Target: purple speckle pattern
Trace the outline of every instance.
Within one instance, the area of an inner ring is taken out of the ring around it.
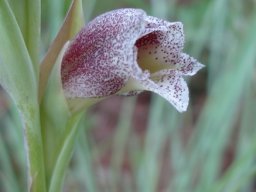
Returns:
[[[187,75],[192,76],[204,66],[199,63],[193,58],[182,52],[184,42],[183,25],[179,22],[168,22],[151,16],[147,16],[143,10],[137,9],[119,9],[104,14],[97,17],[81,30],[71,43],[63,58],[61,72],[62,79],[65,96],[69,98],[103,97],[114,94],[125,95],[132,95],[140,92],[146,90],[154,92],[160,95],[169,101],[177,110],[181,112],[186,110],[188,105],[189,97],[187,85],[182,76]],[[133,82],[132,86],[127,82]]]
[[[122,88],[132,72],[133,58],[133,48],[136,41],[139,37],[143,30],[145,25],[144,18],[146,15],[144,11],[135,9],[124,9],[120,10],[115,10],[97,17],[81,30],[71,43],[63,58],[61,72],[62,80],[65,94],[67,98],[82,97],[96,97],[107,96],[115,93]]]
[[[182,76],[178,70],[166,69],[167,70],[162,70],[151,75],[152,82],[149,82],[152,85],[149,87],[153,87],[152,84],[155,84],[154,87],[149,90],[152,91],[160,95],[170,102],[178,111],[182,112],[186,110],[188,105],[189,99],[188,87]]]
[[[200,64],[197,60],[184,53],[180,53],[179,58],[177,62],[178,63],[177,70],[181,72],[182,75],[186,75],[191,76],[196,74],[200,69],[204,67],[204,65]]]

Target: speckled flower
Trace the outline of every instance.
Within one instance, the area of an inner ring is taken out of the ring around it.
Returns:
[[[182,52],[184,41],[183,27],[181,22],[168,22],[151,16],[147,16],[143,10],[137,9],[119,9],[104,14],[97,17],[82,29],[72,41],[65,54],[62,61],[61,74],[65,97],[71,98],[106,97],[114,94],[125,95],[129,95],[138,93],[144,90],[152,91],[160,95],[169,101],[177,110],[181,112],[187,109],[189,97],[186,83],[182,77],[183,75],[188,76],[193,75],[204,66],[199,63],[193,58]]]

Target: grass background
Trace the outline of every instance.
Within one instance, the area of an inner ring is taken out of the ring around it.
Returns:
[[[252,192],[256,191],[255,181],[256,166],[255,162],[256,146],[256,52],[256,2],[251,0],[127,0],[83,0],[86,21],[90,20],[97,15],[116,8],[127,7],[133,7],[145,9],[148,14],[174,21],[183,21],[186,38],[185,51],[207,66],[196,75],[188,80],[190,89],[190,104],[187,112],[180,114],[162,98],[148,93],[144,93],[137,97],[113,97],[98,104],[91,109],[81,123],[81,127],[74,154],[66,177],[64,190],[75,192],[120,192]],[[21,122],[15,108],[3,90],[0,93],[0,191],[7,192],[21,192],[26,190],[26,171]],[[42,5],[42,57],[59,29],[71,0],[43,0]],[[14,7],[18,19],[18,11],[23,1],[19,1]]]

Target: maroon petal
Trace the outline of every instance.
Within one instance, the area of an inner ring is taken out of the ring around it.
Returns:
[[[63,59],[61,72],[63,85],[66,97],[72,98],[75,97],[94,97],[107,96],[115,93],[122,88],[132,73],[132,65],[134,65],[134,45],[136,41],[142,33],[145,27],[145,22],[144,22],[146,15],[144,11],[137,9],[121,9],[112,11],[97,17],[81,30],[72,42]]]

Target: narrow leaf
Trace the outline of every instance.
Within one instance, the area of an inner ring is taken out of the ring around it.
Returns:
[[[8,0],[9,3],[11,8],[12,9],[23,36],[25,43],[32,61],[34,68],[35,72],[38,77],[39,67],[39,48],[40,42],[41,12],[41,1],[39,0]]]
[[[29,191],[45,192],[44,168],[41,136],[41,131],[39,121],[38,99],[37,90],[38,90],[37,83],[32,63],[20,30],[10,7],[6,0],[0,0],[0,72],[0,83],[7,91],[14,101],[14,102],[18,108],[24,123],[24,131],[29,173],[28,182]]]
[[[69,43],[67,42],[60,53],[49,76],[49,79],[46,88],[44,96],[43,96],[40,109],[41,109],[41,117],[42,135],[44,146],[45,160],[46,180],[48,184],[51,180],[52,172],[54,168],[58,153],[56,148],[60,142],[65,127],[68,119],[69,119],[70,115],[68,107],[66,103],[66,100],[64,96],[61,82],[60,73],[61,63],[63,55]]]
[[[0,0],[0,63],[0,82],[10,95],[16,104],[32,102],[36,103],[37,99],[37,87],[35,75],[33,71],[33,67],[20,30],[13,14],[6,0]]]
[[[25,0],[25,14],[26,12],[25,18],[26,16],[25,23],[25,30],[23,35],[25,40],[26,45],[32,61],[36,75],[38,74],[39,66],[39,59],[40,41],[40,37],[41,17],[41,1],[39,0]]]

